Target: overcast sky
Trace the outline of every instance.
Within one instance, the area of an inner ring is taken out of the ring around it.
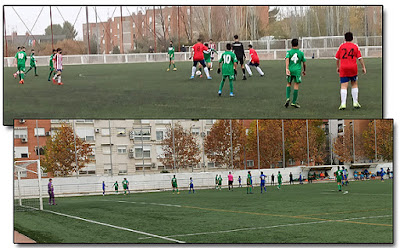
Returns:
[[[15,6],[17,7],[5,7],[6,34],[9,35],[14,31],[21,35],[26,33],[29,28],[33,35],[40,35],[45,33],[46,27],[50,25],[50,6],[26,7]],[[82,28],[82,24],[86,23],[86,7],[52,7],[52,16],[53,24],[62,24],[65,20],[73,24],[75,23],[75,28],[78,32],[77,39],[83,40]],[[105,6],[101,6],[96,8],[97,10],[98,22],[103,22],[112,17],[120,16],[120,6],[109,7]],[[123,6],[122,9],[122,15],[127,16],[132,13],[137,13],[138,10],[144,9],[144,7],[130,6],[131,7]],[[88,6],[89,18],[89,22],[96,22],[95,7],[93,6]],[[279,7],[281,10],[281,17],[287,15],[296,8],[294,7],[287,6],[285,7]]]

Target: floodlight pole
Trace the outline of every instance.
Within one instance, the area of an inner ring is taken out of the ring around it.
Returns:
[[[140,120],[141,122],[141,136],[142,152],[142,167],[143,175],[145,175],[145,171],[144,166],[145,165],[144,160],[144,147],[143,138],[143,134],[142,121],[144,120]]]
[[[51,34],[52,48],[53,50],[54,48],[53,36],[53,32],[52,17],[52,13],[51,6],[49,6],[50,8],[50,20]]]
[[[3,8],[3,16],[4,30],[5,46],[5,57],[8,57],[8,48],[6,32],[6,23],[5,12],[5,8]]]
[[[260,154],[259,139],[259,121],[257,118],[257,150],[258,166],[259,171],[260,169]]]
[[[355,157],[355,142],[354,137],[355,139],[354,135],[355,131],[354,132],[355,126],[354,119],[352,122],[353,126],[352,124],[353,129],[352,127],[353,139],[352,138],[353,142],[353,163],[354,163],[356,162]]]
[[[178,11],[177,20],[178,36],[178,49],[179,53],[181,48],[180,47],[180,24],[179,26],[180,22],[179,18],[180,10],[179,6],[177,6],[178,10],[176,11]]]
[[[231,161],[232,171],[234,167],[233,164],[233,139],[232,124],[232,119],[230,119],[230,138],[231,154]]]
[[[121,54],[124,54],[123,39],[123,22],[122,17],[123,19],[122,12],[122,4],[120,7],[120,23],[121,29],[120,44],[121,49],[120,50]]]
[[[377,139],[376,124],[376,118],[374,121],[374,126],[375,140],[375,161],[377,161]]]
[[[37,165],[38,178],[39,194],[39,209],[42,210],[43,210],[43,203],[42,196],[43,198],[42,189],[42,182],[41,173],[42,173],[40,164],[40,160],[38,160]]]
[[[18,191],[19,201],[19,205],[22,206],[21,190],[20,185],[21,176],[20,175],[20,170],[17,166],[16,170],[17,168],[17,172],[18,186]]]
[[[174,128],[174,124],[172,119],[171,123],[172,129],[172,133],[173,149],[173,170],[175,170],[176,166],[176,160],[175,147],[175,143]]]
[[[111,132],[111,123],[110,119],[108,120],[109,124],[109,136],[110,152],[110,156],[111,172],[111,176],[113,176],[113,172],[112,157],[112,147]]]
[[[86,6],[86,16],[87,30],[88,50],[88,54],[90,54],[90,38],[89,34],[90,28],[88,18],[88,6]]]
[[[157,45],[156,34],[155,27],[156,29],[155,22],[156,24],[155,10],[155,6],[153,6],[153,28],[154,44],[154,52],[157,53]]]
[[[306,131],[307,135],[307,156],[308,162],[307,166],[310,166],[310,162],[309,149],[309,136],[308,123],[308,119],[306,119],[306,123],[307,133]]]
[[[96,20],[97,36],[97,54],[99,54],[100,50],[100,32],[97,19],[98,19],[97,13],[97,9],[96,6],[94,7]]]
[[[77,120],[73,120],[73,126],[74,140],[75,156],[75,163],[77,178],[79,177],[79,169],[77,161],[77,156],[76,141],[76,128],[75,121]]]
[[[285,149],[284,134],[284,121],[282,118],[282,147],[283,163],[283,168],[285,168]]]

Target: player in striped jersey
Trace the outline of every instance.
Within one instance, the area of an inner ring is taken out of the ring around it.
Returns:
[[[63,83],[61,81],[61,74],[63,69],[62,60],[62,49],[58,47],[56,55],[54,56],[55,58],[55,65],[56,73],[54,77],[53,78],[53,84],[57,84],[57,80],[58,81],[58,85],[63,85]]]
[[[194,189],[193,180],[191,176],[190,178],[189,188],[189,192],[190,194],[192,190],[193,193],[195,193]]]
[[[55,74],[55,67],[54,69],[55,63],[55,56],[57,52],[56,49],[53,49],[53,52],[51,56],[50,57],[49,65],[50,67],[50,72],[48,77],[48,81],[52,81],[50,80],[53,73],[53,77]]]
[[[214,56],[216,52],[214,52],[216,47],[216,46],[212,39],[210,39],[209,42],[209,47],[211,50],[211,59],[210,66],[210,70],[213,70],[213,65],[212,61],[214,60]]]

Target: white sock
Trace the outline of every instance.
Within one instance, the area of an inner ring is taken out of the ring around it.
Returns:
[[[213,63],[211,61],[210,66],[211,69],[213,67]]]
[[[256,69],[260,75],[264,75],[264,73],[261,69],[261,68],[257,66]]]
[[[192,73],[191,75],[193,78],[196,71],[196,67],[194,65],[192,68]]]
[[[58,83],[61,83],[61,74],[58,78]]]
[[[58,74],[54,75],[53,79],[55,79],[59,76],[57,75]]]
[[[206,67],[204,67],[204,71],[207,77],[210,77],[208,68]]]
[[[351,92],[353,100],[353,102],[358,102],[358,88],[352,88]]]
[[[246,63],[245,66],[245,67],[250,76],[252,76],[252,72],[250,68]]]
[[[340,90],[341,98],[341,104],[344,105],[346,104],[347,93],[347,89],[342,89]]]

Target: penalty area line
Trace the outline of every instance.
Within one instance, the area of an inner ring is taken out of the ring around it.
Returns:
[[[286,224],[270,226],[258,227],[247,228],[243,228],[228,230],[217,231],[207,232],[192,233],[186,234],[182,234],[166,236],[167,237],[181,237],[188,236],[207,235],[211,234],[228,233],[233,232],[246,231],[264,229],[270,229],[282,227],[286,227],[304,225],[318,224],[330,222],[338,222],[356,220],[362,219],[381,218],[388,217],[392,217],[392,215],[384,215],[382,216],[376,216],[362,217],[352,218],[337,220],[330,220],[320,221],[308,222],[298,223]],[[150,239],[153,237],[141,237],[143,238],[138,238],[141,239]]]
[[[123,227],[116,226],[111,224],[104,223],[92,220],[79,217],[71,215],[61,213],[49,210],[42,210],[42,211],[58,215],[66,217],[83,221],[91,223],[109,227],[121,230],[127,231],[144,235],[149,236],[152,238],[157,238],[166,240],[178,243],[186,243],[186,242],[179,240],[167,237],[149,233],[132,229]],[[29,207],[38,210],[40,210],[32,207]]]

